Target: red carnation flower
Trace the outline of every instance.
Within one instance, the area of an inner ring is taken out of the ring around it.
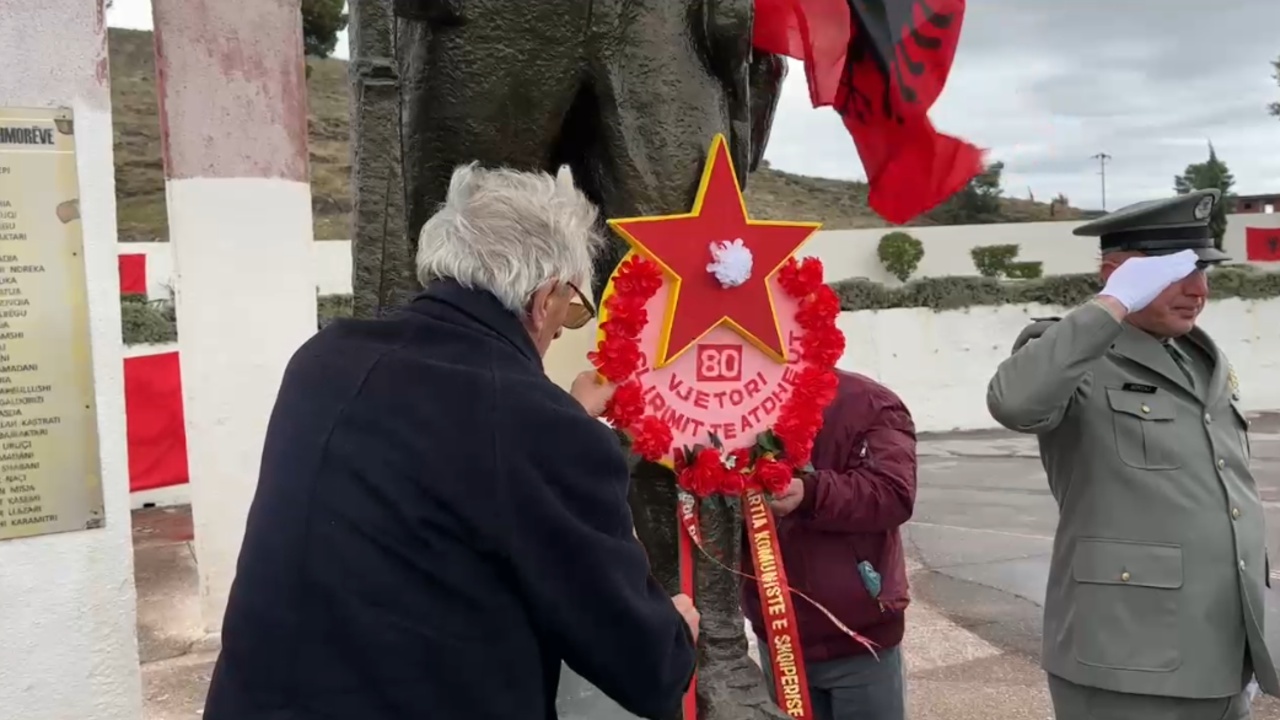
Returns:
[[[796,313],[796,319],[798,324],[807,331],[811,331],[829,327],[834,323],[840,311],[840,305],[839,298],[830,287],[823,285],[818,288],[810,295],[801,301],[800,307]]]
[[[728,452],[726,456],[726,466],[736,470],[745,470],[750,466],[751,460],[751,452],[750,448],[740,448]]]
[[[588,359],[607,380],[616,383],[624,382],[637,372],[640,366],[641,356],[639,349],[634,340],[625,337],[608,335],[599,344],[597,350],[588,353]]]
[[[673,440],[671,428],[657,417],[652,415],[643,416],[631,427],[632,443],[632,451],[651,462],[660,462],[670,450]]]
[[[791,258],[780,270],[778,276],[779,283],[788,294],[795,298],[805,298],[823,284],[823,267],[821,261],[813,256],[800,261]]]
[[[773,430],[782,445],[784,458],[789,466],[797,469],[807,464],[812,453],[815,438],[821,422],[815,422],[805,419],[795,419],[784,422],[780,420]]]
[[[693,461],[685,466],[679,473],[678,478],[679,486],[697,497],[705,497],[721,490],[724,485],[724,480],[723,476],[727,474],[719,451],[713,448],[704,448],[694,455]]]
[[[833,368],[846,349],[846,341],[844,335],[832,327],[809,330],[801,338],[801,356],[807,362],[820,368]]]
[[[608,420],[617,428],[628,428],[635,424],[644,415],[645,405],[642,386],[635,380],[631,380],[618,386],[606,406],[603,415]]]
[[[730,470],[726,469],[722,476],[720,486],[717,491],[727,496],[735,497],[740,495],[745,491],[747,482],[747,477],[742,471],[735,469]]]
[[[634,339],[638,337],[648,322],[647,310],[645,306],[646,299],[615,293],[604,303],[607,311],[605,322],[601,326],[608,335]]]
[[[614,292],[634,297],[638,297],[646,301],[655,294],[662,285],[663,281],[661,270],[652,262],[638,255],[632,255],[627,261],[623,262],[613,280]]]
[[[823,410],[834,399],[838,382],[836,375],[831,369],[807,364],[796,375],[792,390],[792,396],[787,401],[787,408],[790,412],[784,411],[784,415],[794,413],[805,413],[814,414],[820,417]]]
[[[786,464],[767,457],[759,459],[755,466],[755,480],[764,492],[775,495],[785,490],[790,484],[793,476],[791,467]]]

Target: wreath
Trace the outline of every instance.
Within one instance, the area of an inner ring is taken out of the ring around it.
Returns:
[[[841,307],[836,293],[823,282],[823,265],[813,256],[800,261],[791,258],[778,271],[779,286],[799,303],[794,319],[801,329],[799,358],[801,365],[791,395],[784,401],[774,427],[759,432],[750,446],[727,452],[713,433],[707,445],[683,446],[673,453],[678,486],[697,497],[719,494],[737,496],[752,488],[774,495],[785,489],[796,474],[812,471],[810,463],[814,440],[823,423],[823,410],[835,396],[837,381],[834,368],[845,347],[845,339],[835,323]],[[607,313],[601,326],[602,338],[588,357],[599,374],[617,387],[602,416],[623,433],[632,452],[651,462],[662,462],[672,451],[673,435],[668,423],[646,411],[643,387],[637,376],[643,362],[638,339],[649,321],[646,305],[664,284],[662,272],[655,263],[633,252],[619,267],[613,279],[613,291],[604,303]]]

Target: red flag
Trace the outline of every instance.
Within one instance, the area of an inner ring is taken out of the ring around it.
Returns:
[[[1262,228],[1248,227],[1246,231],[1246,260],[1253,262],[1280,262],[1280,228]]]
[[[124,254],[118,256],[119,277],[121,294],[139,294],[146,295],[147,291],[146,268],[146,254]]]
[[[858,149],[870,186],[869,205],[888,221],[902,224],[946,200],[983,170],[982,151],[969,143],[937,132],[926,115],[945,85],[958,43],[965,6],[964,0],[755,0],[755,48],[804,61],[813,107],[832,106],[841,116]]]
[[[179,355],[176,351],[159,354],[126,358],[124,366],[127,436],[131,492],[187,483],[189,478]]]

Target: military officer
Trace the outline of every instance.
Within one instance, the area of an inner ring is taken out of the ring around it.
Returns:
[[[1060,510],[1046,595],[1042,655],[1057,719],[1215,720],[1251,716],[1244,691],[1252,675],[1267,694],[1280,694],[1280,684],[1264,638],[1264,583],[1268,583],[1263,508],[1249,465],[1248,423],[1239,405],[1235,377],[1225,356],[1196,321],[1208,298],[1206,267],[1229,258],[1214,246],[1208,223],[1219,191],[1208,190],[1130,206],[1078,228],[1074,234],[1100,237],[1102,293],[1061,318],[1039,321],[1023,331],[989,383],[987,402],[992,417],[1009,429],[1037,435],[1043,467]]]

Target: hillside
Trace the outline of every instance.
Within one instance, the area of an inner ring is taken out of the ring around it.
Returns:
[[[112,28],[109,37],[115,136],[116,179],[120,238],[126,241],[167,240],[167,223],[156,95],[152,33]],[[315,61],[309,83],[311,173],[316,239],[344,239],[349,237],[348,216],[350,209],[348,131],[349,108],[346,62],[338,60]],[[878,227],[887,225],[867,207],[867,188],[865,183],[800,176],[765,168],[750,177],[746,198],[754,218],[823,222],[826,229]],[[1008,221],[1050,220],[1048,204],[1006,198],[1004,206]],[[1057,219],[1074,219],[1079,212],[1070,208],[1065,215],[1059,211]]]

